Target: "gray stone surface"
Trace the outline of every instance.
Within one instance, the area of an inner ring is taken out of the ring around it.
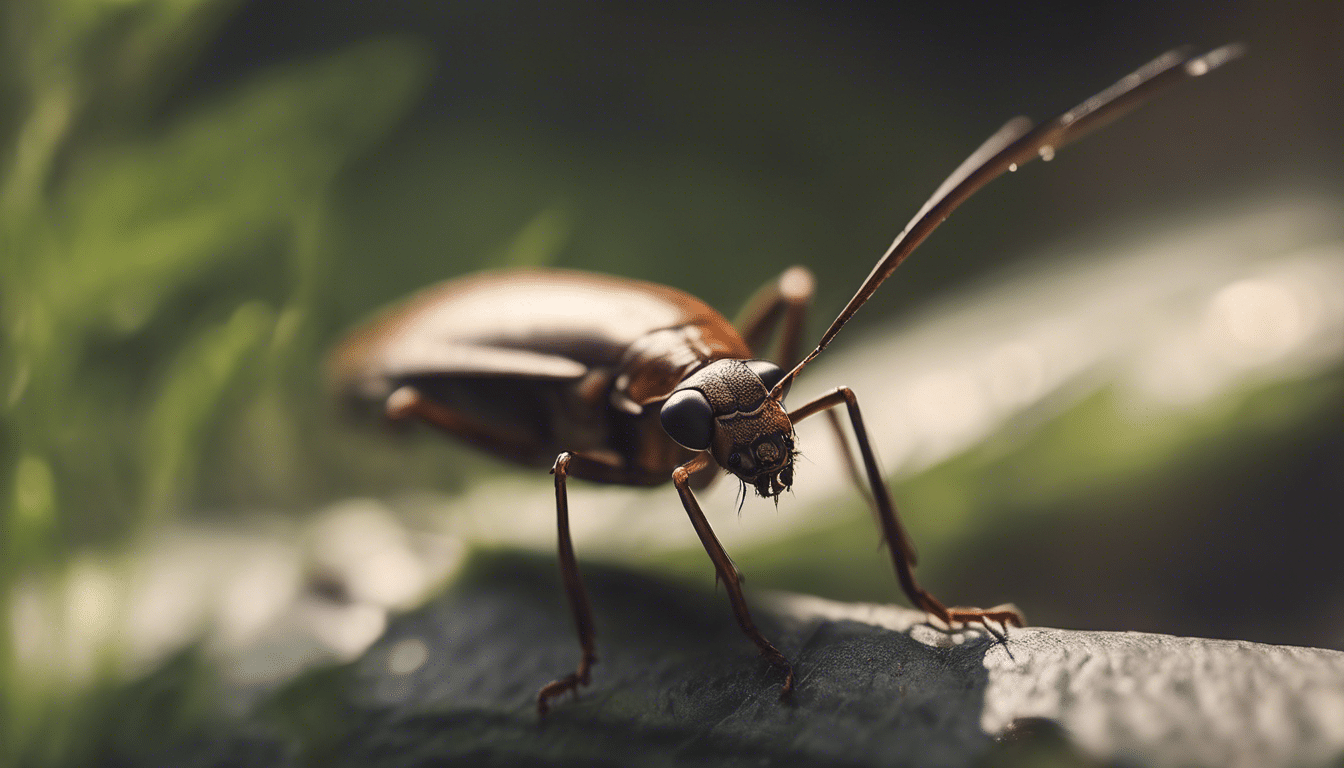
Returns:
[[[999,734],[1020,718],[1048,718],[1060,723],[1071,740],[1086,752],[1105,759],[1131,759],[1154,765],[1259,766],[1326,764],[1344,755],[1344,653],[1328,650],[1128,632],[1075,631],[1032,627],[1011,630],[1006,643],[991,645],[981,656],[988,675],[981,707],[981,725],[986,733]],[[823,621],[857,621],[898,631],[933,645],[957,641],[961,635],[936,633],[913,611],[895,607],[834,603],[806,597],[778,596],[772,601],[779,611]]]
[[[778,701],[780,678],[739,634],[722,593],[696,590],[616,569],[585,567],[598,616],[600,662],[581,698],[559,701],[551,714],[539,722],[532,701],[538,686],[571,669],[578,653],[553,566],[536,558],[507,555],[479,559],[463,582],[444,598],[398,620],[365,656],[323,683],[292,686],[273,701],[270,718],[287,721],[309,759],[344,765],[516,764],[953,766],[1000,763],[1005,751],[994,739],[1015,723],[1035,724],[1017,732],[1040,732],[1040,717],[1055,721],[1081,753],[1068,759],[1128,764],[1234,766],[1323,765],[1344,755],[1344,653],[1132,633],[1082,632],[1040,628],[1012,629],[1004,643],[979,630],[944,632],[928,625],[918,612],[890,606],[850,605],[791,595],[756,595],[755,610],[762,628],[795,664],[799,682],[791,702]],[[344,724],[315,739],[294,712],[317,707],[310,722],[336,720]]]

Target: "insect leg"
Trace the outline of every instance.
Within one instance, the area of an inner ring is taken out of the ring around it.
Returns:
[[[794,266],[758,290],[748,301],[739,315],[736,327],[755,355],[761,355],[763,348],[778,323],[783,319],[783,327],[777,346],[775,362],[786,370],[797,364],[806,313],[815,292],[815,281],[811,272],[803,266]]]
[[[742,630],[757,646],[770,663],[784,671],[786,677],[780,693],[780,699],[787,698],[791,693],[794,681],[792,667],[779,650],[760,634],[750,615],[741,587],[740,575],[721,545],[704,515],[689,485],[690,476],[710,462],[707,454],[702,454],[673,471],[672,478],[683,504],[702,543],[728,593],[733,612]]]
[[[862,418],[855,394],[848,387],[842,387],[790,412],[789,417],[794,423],[820,412],[845,403],[860,450],[878,514],[878,523],[892,558],[898,580],[904,592],[916,606],[930,613],[947,623],[968,621],[1010,623],[1021,627],[1023,620],[1021,614],[1010,607],[987,609],[954,607],[949,609],[918,584],[913,573],[916,557],[913,546],[901,523],[895,506],[878,467]]]
[[[414,417],[468,441],[502,455],[524,461],[536,453],[535,439],[492,425],[424,395],[415,386],[403,385],[386,398],[385,411],[388,418],[394,421],[400,421]]]
[[[847,473],[859,494],[868,504],[876,519],[880,521],[881,513],[877,503],[868,491],[864,478],[860,473],[852,448],[844,432],[839,416],[834,409],[827,409],[825,413],[838,447],[839,452]],[[910,549],[911,565],[915,564],[916,560],[913,545]],[[885,533],[882,540],[885,541]]]
[[[545,715],[549,709],[549,700],[568,691],[574,691],[577,697],[578,688],[589,683],[591,666],[597,661],[594,642],[595,632],[591,605],[582,581],[573,549],[569,526],[566,481],[572,462],[587,463],[593,461],[564,451],[558,456],[551,471],[555,478],[558,539],[558,556],[562,580],[573,617],[582,653],[577,671],[544,686],[537,694],[537,710],[539,715]]]

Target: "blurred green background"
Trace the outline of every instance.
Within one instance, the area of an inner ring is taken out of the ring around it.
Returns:
[[[258,517],[300,521],[349,496],[392,497],[413,489],[456,495],[510,470],[428,432],[392,439],[345,424],[328,401],[321,358],[343,331],[380,306],[430,282],[484,268],[545,263],[649,279],[694,292],[730,316],[753,290],[790,264],[809,264],[820,277],[811,334],[819,334],[909,215],[967,152],[1012,114],[1053,115],[1175,44],[1249,43],[1248,59],[1165,97],[1046,166],[998,182],[967,205],[865,309],[838,346],[1015,266],[1048,243],[1095,243],[1282,193],[1338,201],[1344,186],[1344,29],[1338,3],[1110,3],[908,7],[883,4],[587,4],[155,0],[12,0],[4,4],[0,81],[0,398],[0,617],[16,616],[15,590],[32,587],[52,601],[88,557],[125,557],[137,541],[173,525],[254,525]],[[974,597],[991,581],[1042,623],[1202,634],[1344,648],[1344,578],[1339,567],[1343,393],[1338,360],[1326,367],[1262,378],[1158,429],[1127,427],[1106,389],[902,480],[898,495],[910,511],[960,503],[967,524],[942,530],[909,514],[934,592]],[[826,534],[767,542],[738,557],[754,582],[846,598],[889,599],[890,578],[880,558],[850,558],[875,546],[857,501]],[[30,726],[63,706],[61,685],[17,668],[14,619],[0,635],[0,701],[11,745],[30,743]],[[647,556],[673,572],[709,572],[693,548]],[[111,652],[69,679],[114,681],[124,674]],[[63,754],[59,727],[41,748]]]

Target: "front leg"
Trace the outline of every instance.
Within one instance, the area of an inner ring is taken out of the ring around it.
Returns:
[[[673,481],[694,528],[715,567],[718,579],[725,585],[734,615],[743,631],[757,646],[770,663],[784,672],[785,680],[780,692],[780,699],[787,699],[793,688],[794,678],[792,668],[781,652],[763,637],[752,621],[741,587],[740,575],[721,545],[708,523],[689,485],[691,475],[707,466],[710,460],[707,454],[701,454],[672,472]]]
[[[991,621],[1022,626],[1024,621],[1020,613],[1011,607],[988,609],[954,607],[949,609],[918,584],[913,573],[916,557],[914,548],[900,521],[897,511],[878,467],[854,393],[848,387],[841,387],[833,392],[810,402],[789,413],[790,420],[795,424],[803,419],[842,404],[846,405],[868,478],[882,536],[889,549],[900,585],[914,605],[936,616],[945,623],[976,621],[983,623]]]

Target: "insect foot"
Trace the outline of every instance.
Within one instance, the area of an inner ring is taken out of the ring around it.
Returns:
[[[1025,626],[1025,618],[1017,608],[1009,603],[989,609],[985,609],[962,607],[954,607],[946,609],[948,625],[955,623],[968,624],[974,622],[980,623],[989,634],[993,636],[1000,642],[1006,642],[1007,636],[1007,628],[1010,624],[1017,627]],[[1002,633],[993,627],[990,622],[997,622],[1003,629]]]
[[[794,685],[794,673],[791,665],[783,655],[772,646],[767,649],[762,649],[762,653],[771,664],[785,673],[785,681],[780,689],[779,700],[786,701],[790,699]]]
[[[590,672],[592,664],[596,663],[596,659],[585,655],[576,671],[543,687],[537,694],[537,712],[539,717],[543,717],[550,711],[549,700],[559,696],[568,691],[572,691],[577,699],[580,687],[588,685],[590,681]]]

